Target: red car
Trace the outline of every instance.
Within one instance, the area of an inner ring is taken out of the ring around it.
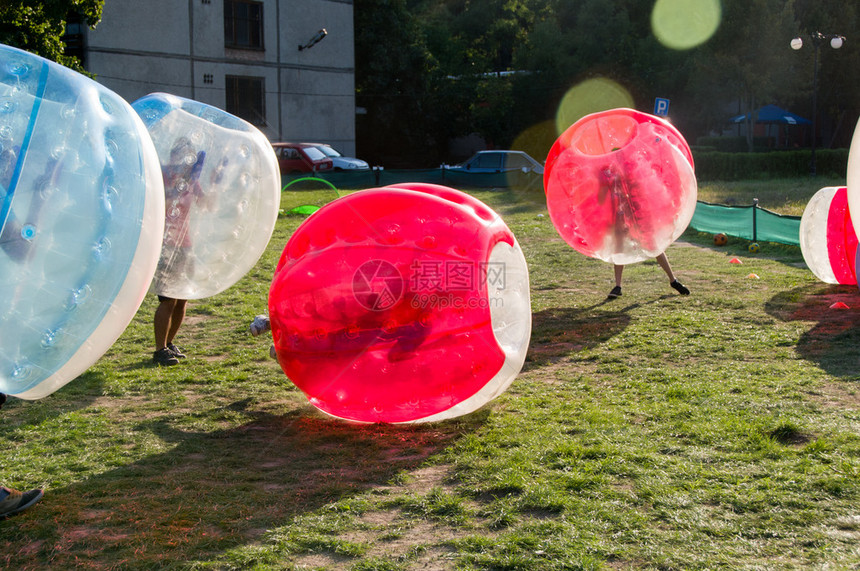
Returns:
[[[330,157],[326,156],[322,151],[312,144],[300,143],[278,142],[272,144],[276,154],[281,174],[293,174],[329,171],[333,169],[333,163]]]

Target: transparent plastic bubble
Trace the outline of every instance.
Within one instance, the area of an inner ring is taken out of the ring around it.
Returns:
[[[799,239],[804,260],[812,273],[822,281],[831,284],[856,284],[855,259],[858,242],[848,207],[846,187],[825,187],[816,192],[807,204],[801,217]]]
[[[260,131],[248,123],[230,114],[202,103],[157,92],[137,100],[132,105],[144,121],[157,150],[161,162],[167,211],[161,257],[152,288],[157,294],[178,299],[199,299],[217,294],[231,286],[251,269],[265,249],[274,229],[280,203],[280,176],[275,155],[270,143]],[[245,184],[246,177],[253,177],[257,184]],[[230,263],[221,263],[225,253]],[[248,208],[236,208],[243,202]]]
[[[629,109],[615,109],[586,116],[575,123],[560,136],[549,152],[544,173],[544,184],[549,214],[556,229],[568,244],[583,254],[616,264],[628,264],[657,256],[681,235],[691,220],[696,206],[697,189],[692,154],[686,142],[677,130],[662,119]]]
[[[431,184],[407,183],[348,195],[325,206],[299,226],[286,246],[272,283],[268,303],[277,358],[288,377],[307,395],[310,403],[329,415],[354,421],[398,423],[442,420],[473,412],[504,392],[523,367],[532,325],[526,261],[513,235],[498,215],[477,199],[453,189]],[[422,247],[429,232],[435,238],[435,249]],[[378,240],[393,229],[399,238],[395,241]]]
[[[163,189],[155,149],[140,119],[122,98],[86,77],[61,66],[15,48],[0,45],[0,60],[7,62],[0,70],[0,102],[14,102],[0,113],[0,337],[0,391],[28,399],[41,398],[57,390],[91,366],[121,334],[142,302],[157,262],[163,225]],[[124,190],[104,209],[104,183],[110,177]]]
[[[853,213],[852,220],[857,235],[860,235],[860,121],[859,119],[855,128],[849,152],[847,174],[847,196],[850,212]]]

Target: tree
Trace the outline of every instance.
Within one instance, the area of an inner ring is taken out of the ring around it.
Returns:
[[[0,5],[0,43],[19,48],[79,71],[83,71],[80,61],[75,57],[66,55],[63,37],[67,20],[70,14],[79,14],[85,24],[93,28],[100,21],[104,0],[1,0]]]
[[[434,161],[439,158],[436,150],[435,125],[440,111],[433,106],[434,82],[438,72],[433,58],[426,48],[425,32],[414,10],[415,0],[356,0],[354,9],[356,36],[355,56],[357,105],[366,112],[358,116],[357,127],[358,132],[357,143],[361,153],[369,158],[371,162],[397,166],[408,166],[401,162],[405,157],[424,156],[423,160]]]
[[[703,103],[702,108],[713,126],[723,124],[729,114],[746,114],[747,149],[753,150],[753,127],[757,118],[755,112],[760,106],[770,103],[786,105],[786,94],[791,93],[793,82],[791,53],[788,43],[796,27],[794,21],[793,0],[724,0],[722,23],[713,38],[695,54],[696,65],[691,94]],[[737,102],[737,108],[732,110],[726,107],[729,102]]]
[[[860,39],[850,35],[860,28],[860,8],[843,0],[721,0],[721,20],[715,33],[701,45],[682,51],[662,46],[652,30],[652,3],[635,0],[356,0],[357,79],[370,109],[378,111],[368,136],[371,140],[382,134],[399,145],[389,149],[401,157],[411,149],[422,157],[444,155],[449,139],[478,132],[489,144],[505,148],[533,126],[551,122],[567,90],[583,80],[600,76],[616,81],[630,93],[636,107],[649,112],[656,96],[672,99],[672,120],[693,145],[696,136],[722,130],[729,116],[750,113],[747,144],[751,150],[755,110],[770,102],[808,116],[812,90],[812,52],[797,53],[788,48],[791,38],[816,31],[847,36],[846,44],[837,52],[827,47],[820,53],[818,110],[825,146],[848,143],[860,110],[856,87],[860,82]]]

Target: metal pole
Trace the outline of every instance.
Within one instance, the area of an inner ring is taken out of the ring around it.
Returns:
[[[753,242],[757,242],[757,214],[759,199],[754,197],[753,202],[753,210],[752,225],[753,229],[752,231],[753,235],[752,238]]]
[[[817,74],[819,54],[819,47],[823,36],[819,32],[812,36],[813,40],[814,54],[813,89],[812,112],[812,142],[810,172],[811,176],[816,176],[817,172],[816,165],[816,157],[817,119],[817,99],[818,85]]]
[[[811,151],[810,174],[815,177],[817,173],[816,160],[817,134],[817,107],[818,79],[819,49],[824,41],[828,41],[833,49],[840,49],[845,41],[845,37],[840,35],[826,35],[817,31],[810,34],[810,39],[814,50],[813,71],[812,119],[812,132]],[[803,45],[803,41],[801,37],[797,37],[791,40],[790,45],[793,50],[797,50],[801,49]]]

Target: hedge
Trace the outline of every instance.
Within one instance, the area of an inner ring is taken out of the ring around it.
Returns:
[[[716,180],[732,180],[782,178],[791,178],[810,175],[811,150],[781,151],[745,153],[713,151],[693,148],[696,176],[699,181]],[[816,174],[831,177],[845,177],[847,173],[848,149],[820,149],[815,152],[816,162]]]
[[[710,136],[706,137],[699,137],[696,141],[696,147],[723,152],[748,152],[748,143],[745,136]],[[775,139],[771,137],[758,136],[753,138],[753,152],[769,151],[773,150]]]

